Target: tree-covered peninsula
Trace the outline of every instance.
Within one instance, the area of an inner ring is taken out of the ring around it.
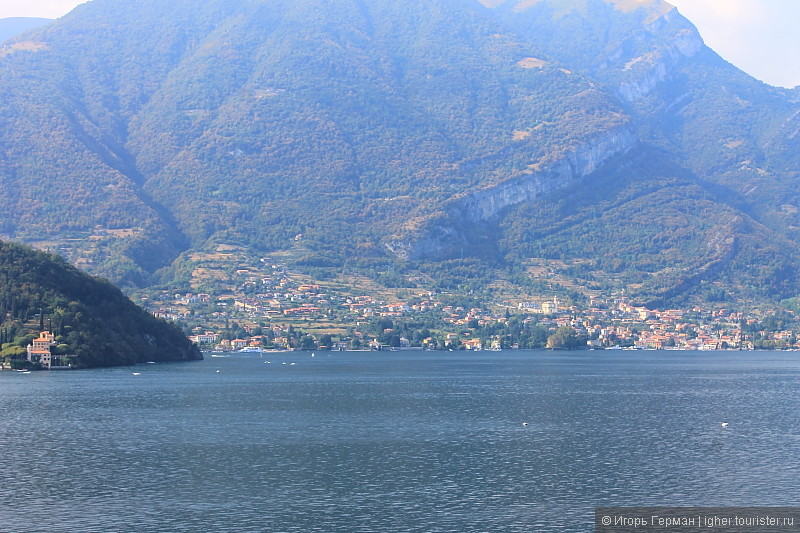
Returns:
[[[144,311],[123,295],[121,291],[105,280],[87,275],[57,256],[12,243],[0,242],[0,339],[2,346],[0,361],[11,367],[28,367],[26,347],[43,331],[51,331],[54,337],[52,351],[74,368],[84,368],[123,365],[154,361],[158,362],[202,359],[201,353],[175,326]]]

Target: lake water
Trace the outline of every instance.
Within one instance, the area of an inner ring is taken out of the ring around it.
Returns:
[[[209,358],[204,361],[73,372],[0,373],[0,531],[261,532],[592,532],[594,506],[800,506],[798,475],[800,468],[800,354],[768,352],[513,352],[379,352],[287,353]]]

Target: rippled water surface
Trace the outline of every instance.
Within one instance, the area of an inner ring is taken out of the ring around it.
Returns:
[[[798,473],[800,462],[800,355],[795,353],[588,352],[565,353],[517,351],[469,354],[428,352],[290,353],[207,358],[197,363],[163,364],[93,371],[38,373],[0,372],[0,531],[437,532],[591,532],[594,506],[627,505],[713,506],[800,505]]]

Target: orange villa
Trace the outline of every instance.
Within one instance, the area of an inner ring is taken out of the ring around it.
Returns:
[[[52,354],[52,348],[55,344],[55,335],[47,331],[43,331],[38,338],[34,339],[31,344],[27,346],[27,360],[31,362],[40,364],[43,367],[48,369],[59,368],[68,368],[68,366],[63,365],[62,356]]]

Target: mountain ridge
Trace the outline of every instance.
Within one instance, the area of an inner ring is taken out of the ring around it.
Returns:
[[[4,18],[0,18],[0,44],[24,32],[50,23],[52,19],[37,17],[8,17]]]
[[[125,3],[117,0],[95,0],[53,24],[27,34],[0,59],[0,90],[9,95],[0,120],[0,187],[17,215],[0,217],[0,231],[8,238],[57,246],[75,263],[129,286],[147,286],[166,279],[192,251],[227,243],[272,253],[297,247],[297,234],[312,263],[335,269],[348,264],[407,270],[466,255],[486,262],[486,269],[562,255],[577,266],[591,259],[592,245],[572,246],[568,240],[594,242],[615,229],[596,205],[624,205],[618,221],[629,239],[615,250],[630,250],[622,273],[600,265],[590,276],[619,281],[606,289],[649,297],[692,298],[704,278],[736,298],[782,299],[800,292],[792,276],[772,279],[769,272],[742,285],[743,256],[759,257],[769,242],[776,273],[796,262],[800,198],[795,190],[798,104],[793,92],[771,88],[743,74],[706,47],[693,25],[662,0],[415,1],[403,5],[388,0],[317,2],[195,1]],[[698,242],[649,236],[646,225],[629,225],[646,211],[663,223],[662,233],[682,235],[687,227],[747,243],[719,256],[728,267],[706,268],[712,258]],[[597,200],[583,204],[579,234],[566,235],[540,213],[574,219],[558,207],[582,190]],[[691,192],[713,221],[704,221],[681,208],[679,194]],[[635,195],[608,199],[606,195],[650,188],[651,204],[640,205]],[[664,174],[650,168],[649,155],[658,154]],[[621,187],[599,191],[610,173]],[[667,266],[680,255],[685,274]],[[759,233],[764,243],[757,246],[747,231]],[[43,200],[57,190],[58,202]]]

